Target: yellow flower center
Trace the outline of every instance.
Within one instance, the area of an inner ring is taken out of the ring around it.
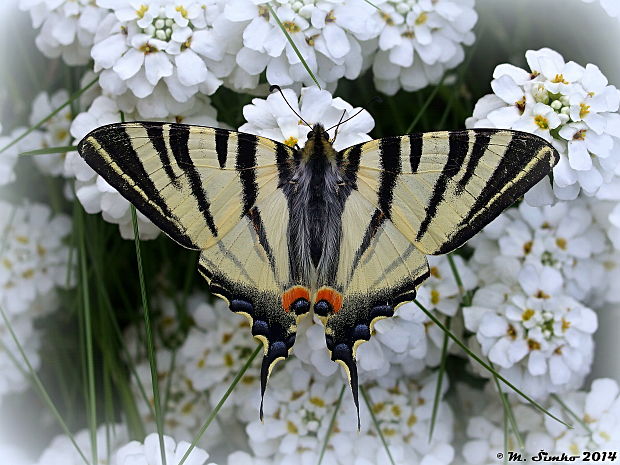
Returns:
[[[290,421],[291,420],[287,421],[287,431],[292,434],[298,434],[298,429],[296,425],[292,422]]]
[[[142,19],[148,10],[149,8],[149,6],[142,4],[138,10],[136,10],[136,14],[138,18]]]
[[[301,27],[294,22],[292,21],[284,21],[283,24],[284,28],[290,33],[296,33],[301,31]]]
[[[576,132],[573,137],[573,140],[585,140],[586,132],[588,131],[585,129],[583,129]]]
[[[311,397],[309,400],[312,404],[318,407],[325,407],[325,402],[322,398],[318,397],[314,396],[316,397]]]
[[[515,328],[511,325],[509,325],[507,332],[507,334],[510,338],[514,340],[515,339],[517,334]]]
[[[390,15],[385,12],[381,11],[379,14],[386,23],[387,25],[392,26],[395,24],[394,21]]]
[[[535,313],[536,312],[532,309],[527,309],[523,312],[522,316],[522,320],[525,321],[526,321],[530,320]]]
[[[547,118],[541,115],[536,115],[534,119],[536,125],[538,125],[541,129],[546,130],[550,129],[549,128],[549,122]]]
[[[567,319],[562,318],[562,331],[565,331],[569,329],[571,325],[571,322],[566,320]]]
[[[586,116],[590,113],[590,106],[583,103],[581,103],[580,106],[580,114],[579,112],[580,118],[584,118]]]
[[[292,136],[291,136],[285,140],[284,143],[284,144],[288,146],[293,147],[298,144],[298,139]]]
[[[532,249],[533,245],[533,241],[527,241],[523,246],[523,250],[526,255],[530,253]]]
[[[557,83],[570,84],[564,78],[562,74],[556,74],[556,75],[552,81],[550,82]]]
[[[180,13],[184,18],[187,18],[188,16],[188,11],[182,6],[180,5],[176,7],[176,11]]]
[[[567,246],[567,240],[563,238],[557,238],[555,242],[559,249],[566,250]]]
[[[269,15],[268,7],[267,9],[266,7],[261,5],[261,6],[258,7],[258,15],[263,18],[268,20],[270,16]]]
[[[515,102],[516,107],[518,108],[521,114],[523,114],[525,110],[526,104],[526,97],[524,96],[519,100]]]
[[[154,53],[160,51],[157,49],[158,48],[147,43],[145,43],[138,49],[146,55],[149,54]]]
[[[439,303],[440,299],[440,293],[436,289],[432,289],[431,292],[431,302],[433,305],[437,305]]]
[[[540,343],[532,339],[528,339],[527,344],[528,342],[528,346],[531,351],[536,350],[540,350],[541,346]]]
[[[419,26],[424,24],[426,23],[428,19],[428,14],[425,12],[423,12],[416,18],[415,23],[415,24]]]
[[[407,421],[407,425],[410,427],[412,427],[416,422],[417,424],[417,418],[414,414],[410,415]]]
[[[546,294],[544,291],[540,290],[538,290],[534,297],[542,299],[546,299],[550,298],[550,295]]]
[[[434,267],[430,267],[430,272],[431,276],[432,276],[439,279],[442,277],[437,267],[433,266]]]

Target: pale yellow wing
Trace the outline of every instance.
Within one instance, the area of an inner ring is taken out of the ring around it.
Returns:
[[[221,129],[170,123],[133,122],[108,125],[94,130],[79,143],[78,150],[87,163],[168,235],[183,246],[198,250],[210,248],[229,232],[256,202],[276,191],[281,178],[285,177],[293,152],[288,146],[258,136]]]

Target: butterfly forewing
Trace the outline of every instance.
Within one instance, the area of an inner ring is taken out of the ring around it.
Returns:
[[[202,250],[210,247],[220,240],[259,199],[275,191],[292,152],[287,146],[253,135],[220,129],[165,123],[137,122],[113,124],[96,129],[81,141],[78,149],[88,164],[167,234],[185,247]]]
[[[345,150],[341,155],[346,167],[350,154],[359,159],[359,168],[355,171],[354,178],[360,193],[386,215],[407,238],[426,254],[446,253],[460,246],[545,176],[558,161],[559,156],[552,146],[539,137],[522,132],[486,129],[463,131],[432,132],[392,138],[373,141]]]

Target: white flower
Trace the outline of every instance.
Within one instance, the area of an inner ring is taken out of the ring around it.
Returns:
[[[160,439],[157,433],[151,433],[145,439],[143,444],[137,441],[132,441],[118,449],[115,454],[114,459],[111,465],[132,465],[136,464],[147,465],[161,465],[162,461],[160,443]],[[175,464],[179,463],[191,446],[191,442],[183,441],[177,442],[170,436],[163,436],[164,452],[166,463]],[[189,465],[207,465],[207,460],[210,456],[205,450],[198,447],[194,447],[185,462]],[[209,465],[216,465],[211,462]]]
[[[424,0],[414,0],[400,1],[384,0],[376,3],[379,9],[373,12],[372,22],[379,38],[378,49],[373,61],[373,71],[377,88],[383,92],[392,95],[402,88],[408,91],[418,90],[432,83],[437,83],[448,69],[456,67],[464,58],[463,45],[470,45],[474,42],[473,28],[477,19],[473,0],[440,0],[436,1]]]
[[[45,148],[71,146],[72,138],[69,130],[74,116],[71,111],[71,107],[67,106],[44,124],[41,128],[27,136],[26,142],[31,146],[31,150]],[[68,100],[69,94],[66,90],[62,89],[49,96],[46,91],[39,93],[32,103],[32,111],[30,115],[30,125],[36,124]],[[51,154],[47,155],[37,155],[32,157],[35,164],[43,173],[55,176],[62,175],[68,177],[65,167],[66,154]]]
[[[42,53],[51,58],[62,56],[63,60],[69,65],[82,65],[88,63],[90,56],[90,48],[93,44],[93,40],[97,26],[105,15],[107,11],[98,7],[90,0],[19,0],[20,9],[30,12],[34,28],[41,28],[35,40],[37,46]]]
[[[533,274],[535,267],[528,264],[522,271],[521,281],[522,289],[496,284],[481,288],[476,292],[472,306],[463,309],[466,328],[473,332],[484,356],[488,357],[505,377],[528,394],[536,398],[545,398],[549,393],[562,392],[579,387],[588,373],[593,356],[593,334],[597,328],[597,317],[595,313],[572,298],[557,292],[557,283],[553,283],[553,278],[537,277]],[[541,273],[554,270],[550,268],[542,268]]]
[[[580,423],[575,423],[571,414],[556,401],[552,401],[551,411],[566,421],[574,424],[574,429],[569,430],[563,425],[551,419],[545,418],[545,425],[549,434],[555,441],[555,450],[571,455],[579,455],[585,450],[593,451],[620,450],[620,402],[618,381],[606,378],[593,380],[590,391],[581,391],[563,395],[561,399],[569,410],[587,425],[587,429]]]
[[[472,117],[466,120],[467,127],[492,127],[521,130],[536,134],[551,142],[562,156],[553,171],[554,179],[553,192],[557,198],[568,200],[576,198],[581,188],[588,195],[594,195],[614,180],[616,167],[620,165],[620,91],[607,83],[607,79],[596,65],[590,64],[583,67],[572,61],[566,63],[560,54],[547,48],[525,52],[530,72],[505,63],[496,67],[491,84],[494,94],[485,96],[477,103]],[[550,204],[553,199],[549,197],[548,180],[542,180],[534,190],[537,195],[526,195],[526,201],[535,205]]]
[[[74,272],[69,260],[69,247],[64,243],[71,230],[71,219],[63,213],[53,216],[50,207],[42,204],[25,204],[21,206],[14,206],[5,202],[0,202],[0,228],[7,237],[0,263],[0,305],[10,314],[48,310],[50,306],[41,304],[52,301],[56,288],[70,286],[74,281]]]
[[[218,17],[223,2],[212,0],[205,3],[194,0],[176,0],[172,3],[156,2],[145,3],[132,0],[96,0],[99,6],[112,9],[113,13],[105,17],[98,28],[91,54],[95,62],[95,71],[101,71],[100,84],[106,93],[114,95],[125,94],[128,88],[132,93],[126,96],[136,103],[152,94],[160,81],[168,95],[178,102],[186,102],[197,93],[213,94],[221,84],[219,77],[228,74],[231,66],[223,63],[226,54],[227,44],[213,32],[213,23]]]
[[[65,170],[76,178],[75,189],[77,198],[89,214],[101,213],[105,221],[119,225],[122,238],[133,239],[134,235],[129,202],[89,167],[77,153],[68,153],[65,162]],[[111,97],[103,95],[94,100],[88,111],[79,114],[74,120],[71,126],[71,134],[78,142],[90,131],[102,125],[120,121],[120,106],[124,102],[120,102]],[[167,114],[166,110],[156,120],[164,119],[170,121],[198,124],[209,126],[219,126],[216,117],[215,109],[211,106],[208,97],[192,98],[187,104],[178,105],[179,113]],[[141,239],[151,239],[159,236],[159,229],[155,226],[141,213],[137,212]],[[130,112],[125,115],[127,121],[149,119],[130,106],[126,106]],[[143,102],[146,106],[149,102]],[[150,103],[156,104],[154,100]]]
[[[367,134],[374,126],[374,121],[368,112],[359,108],[353,108],[350,104],[338,97],[334,98],[327,90],[320,90],[316,87],[303,88],[299,99],[293,90],[285,89],[281,92],[294,110],[290,109],[279,92],[274,92],[265,99],[253,99],[252,104],[244,106],[243,113],[248,122],[240,127],[239,130],[269,138],[286,144],[292,147],[296,145],[302,147],[307,139],[307,135],[311,128],[305,125],[295,113],[296,112],[311,126],[320,122],[328,131],[331,138],[335,137],[335,127],[342,118],[343,121],[353,116],[351,120],[340,125],[334,144],[335,150],[340,150],[355,144],[371,140]]]
[[[120,445],[127,441],[128,436],[125,425],[120,424],[112,424],[108,425],[103,425],[98,428],[96,433],[97,451],[97,463],[101,465],[115,465],[113,453]],[[75,447],[70,438],[64,435],[59,435],[52,440],[42,453],[35,465],[54,465],[58,464],[67,465],[79,465],[85,462]],[[92,453],[91,435],[89,429],[84,429],[72,435],[75,441],[86,458],[90,460]]]

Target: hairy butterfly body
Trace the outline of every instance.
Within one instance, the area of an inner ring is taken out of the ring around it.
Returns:
[[[359,344],[370,339],[374,322],[393,315],[398,306],[414,299],[417,287],[430,275],[425,254],[444,254],[459,247],[550,172],[560,156],[547,141],[528,133],[491,129],[423,133],[373,140],[336,152],[323,126],[315,124],[301,150],[265,138],[229,130],[169,123],[137,122],[108,125],[94,130],[80,142],[78,150],[87,163],[177,243],[200,252],[199,270],[209,283],[212,292],[224,298],[232,310],[249,318],[253,335],[264,343],[261,385],[263,394],[272,367],[291,353],[299,321],[313,311],[323,321],[327,346],[333,360],[345,366],[355,401],[358,405],[355,354]]]

